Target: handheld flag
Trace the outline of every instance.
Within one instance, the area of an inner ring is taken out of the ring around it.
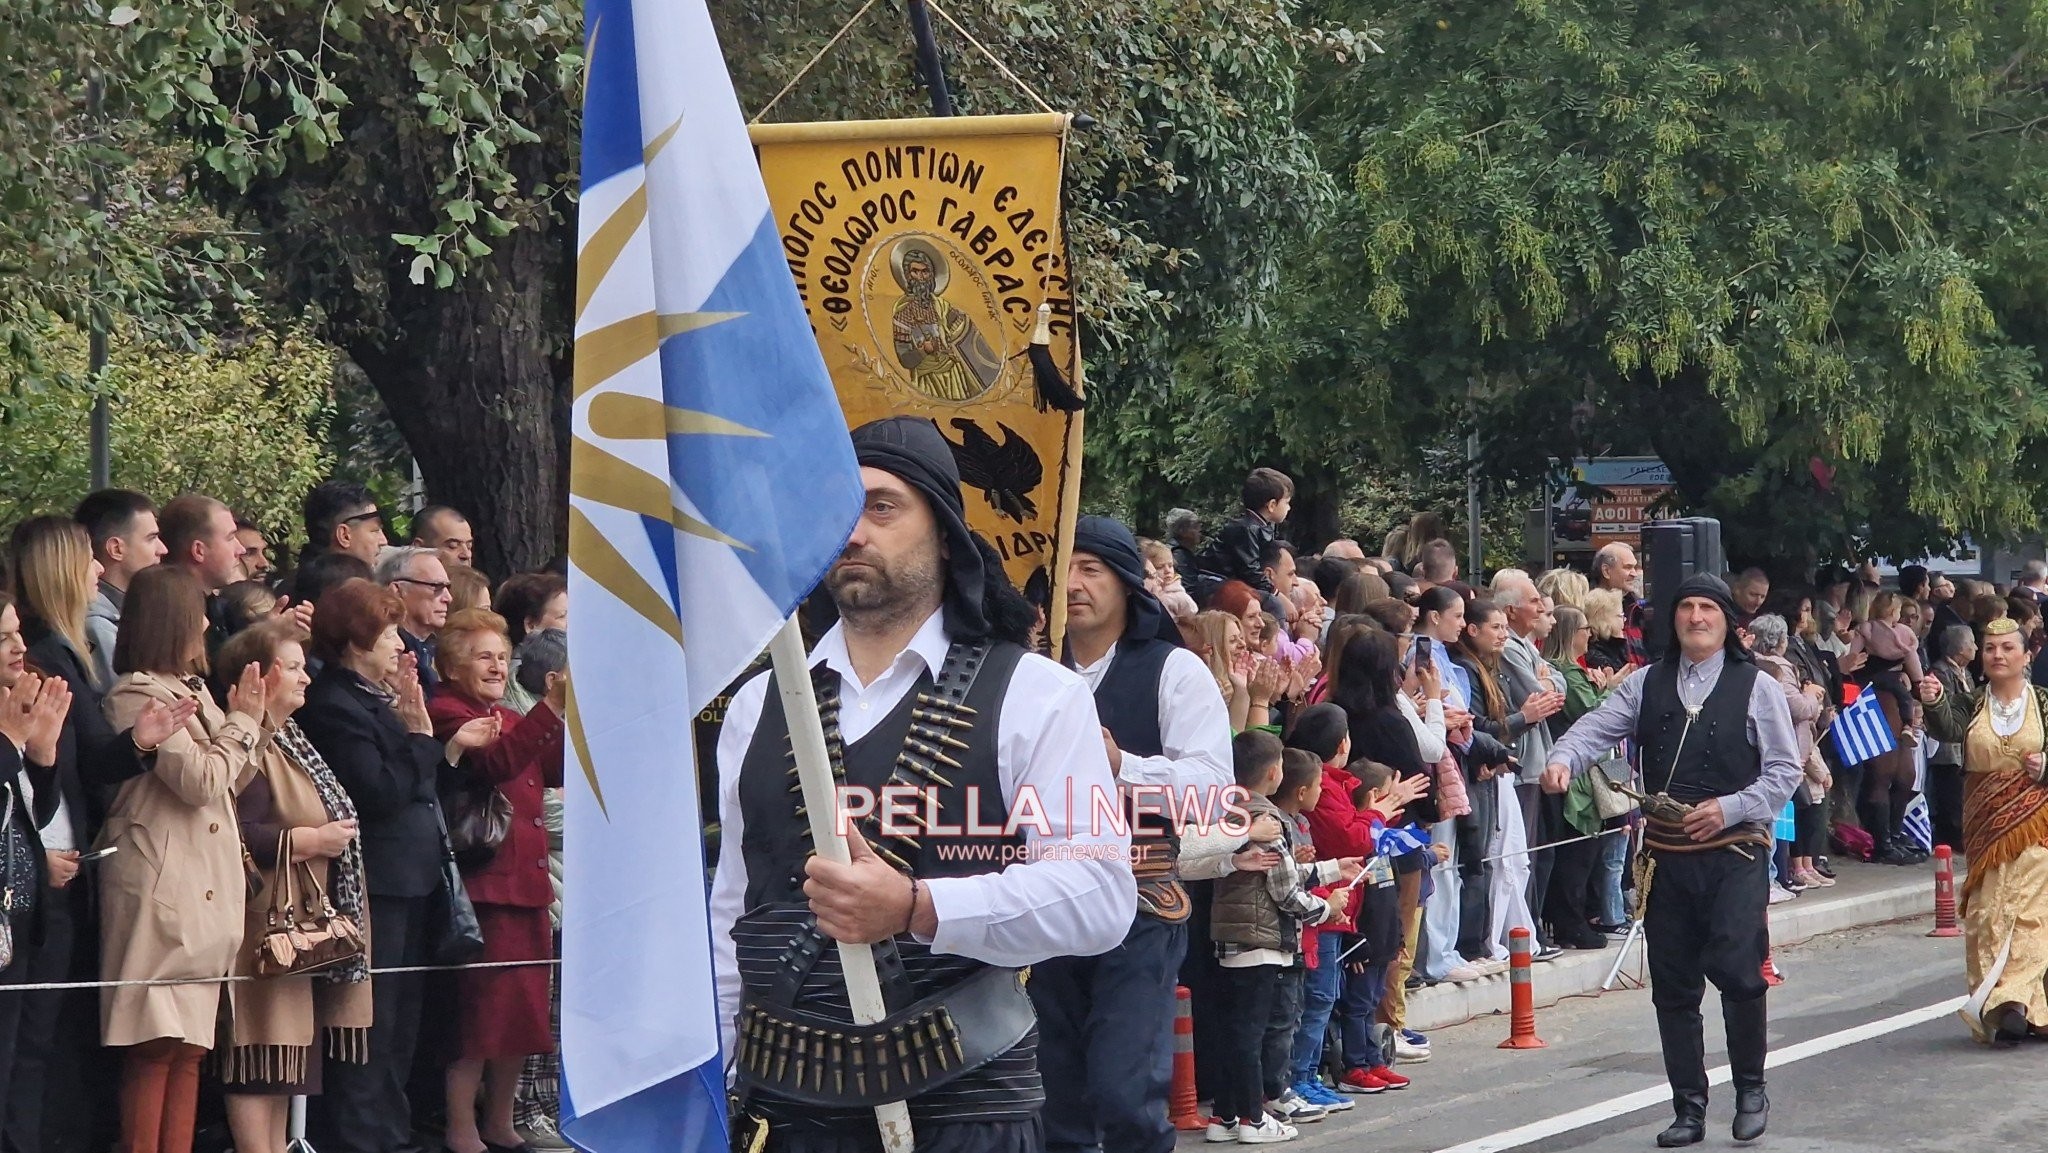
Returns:
[[[594,1153],[725,1149],[724,1082],[691,734],[695,714],[760,652],[841,549],[864,499],[846,426],[779,246],[758,170],[704,0],[589,0],[572,411],[570,563],[576,626],[571,635],[562,999],[566,1130]]]
[[[1897,749],[1896,739],[1882,710],[1879,693],[1865,690],[1856,700],[1841,711],[1830,733],[1844,766],[1853,766]]]
[[[1931,817],[1925,793],[1915,795],[1905,808],[1901,825],[1905,840],[1913,847],[1923,852],[1932,853],[1934,845]]]
[[[1431,842],[1429,836],[1412,823],[1401,827],[1383,826],[1375,830],[1373,835],[1376,855],[1385,858],[1398,857],[1427,848]]]

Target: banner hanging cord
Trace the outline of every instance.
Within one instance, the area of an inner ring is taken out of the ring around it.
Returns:
[[[1044,112],[1051,113],[1055,111],[1033,88],[1014,73],[995,54],[951,16],[947,10],[934,0],[926,0],[926,5],[987,59],[996,69]],[[819,62],[837,46],[878,0],[867,0],[862,5],[767,104],[749,120],[750,124],[758,123],[785,97],[792,91]]]
[[[847,34],[866,14],[875,4],[877,0],[867,0],[862,5],[763,108],[749,120],[749,124],[757,123],[800,83],[803,79]]]
[[[1005,77],[1044,111],[1049,114],[1055,111],[1037,92],[1014,73],[990,50],[953,18],[947,10],[934,0],[926,0],[927,7],[939,14],[941,18],[976,49]]]

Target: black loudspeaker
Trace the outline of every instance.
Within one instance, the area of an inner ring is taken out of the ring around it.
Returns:
[[[1643,525],[1641,535],[1646,594],[1651,614],[1645,628],[1645,646],[1651,660],[1660,657],[1670,642],[1669,627],[1670,611],[1677,587],[1689,577],[1702,572],[1723,577],[1726,567],[1719,521],[1713,518],[1691,517],[1658,521]]]

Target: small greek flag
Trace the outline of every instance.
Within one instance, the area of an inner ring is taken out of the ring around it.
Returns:
[[[1897,746],[1894,734],[1884,715],[1878,693],[1866,690],[1855,702],[1843,709],[1831,731],[1842,762],[1845,766],[1853,766],[1895,750]]]
[[[1907,842],[1922,852],[1932,853],[1934,847],[1929,808],[1924,794],[1917,794],[1907,805],[1902,820],[1902,832]]]
[[[1427,848],[1431,838],[1412,824],[1398,827],[1383,826],[1374,833],[1375,854],[1383,858],[1391,858],[1401,856]]]

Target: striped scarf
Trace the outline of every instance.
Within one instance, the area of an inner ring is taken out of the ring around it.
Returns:
[[[295,721],[288,720],[272,739],[290,761],[305,773],[314,784],[330,821],[354,819],[358,815],[351,798]],[[329,898],[336,911],[351,918],[359,927],[368,925],[364,894],[364,872],[359,838],[352,838],[330,870]],[[368,956],[361,955],[313,974],[317,979],[342,984],[366,981],[369,977]]]

